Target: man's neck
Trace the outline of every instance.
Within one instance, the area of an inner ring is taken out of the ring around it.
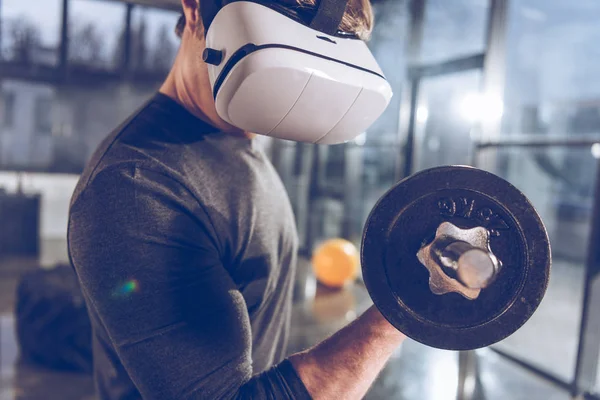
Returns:
[[[191,90],[191,85],[187,83],[180,71],[179,63],[176,61],[168,76],[159,89],[159,92],[171,98],[193,115],[207,123],[217,128],[224,133],[250,138],[254,138],[256,134],[245,132],[229,124],[221,119],[218,115],[215,108],[211,89],[202,85],[195,90]],[[201,81],[197,78],[196,81]]]

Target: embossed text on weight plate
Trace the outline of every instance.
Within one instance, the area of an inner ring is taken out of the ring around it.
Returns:
[[[502,231],[510,230],[509,225],[505,222],[503,218],[488,207],[478,207],[475,199],[471,199],[464,197],[456,198],[445,198],[438,201],[438,207],[442,216],[447,217],[459,217],[475,221],[489,230],[490,234],[494,236],[500,236]]]

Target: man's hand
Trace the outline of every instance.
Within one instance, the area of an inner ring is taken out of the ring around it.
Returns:
[[[315,400],[326,399],[361,399],[365,394],[392,354],[406,337],[394,327],[384,318],[376,307],[372,306],[366,312],[353,322],[313,348],[290,357],[291,362],[307,389]]]

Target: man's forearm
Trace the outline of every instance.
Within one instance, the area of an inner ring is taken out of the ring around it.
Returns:
[[[394,351],[404,340],[405,336],[388,323],[375,307],[372,307],[350,324],[313,348],[304,352],[291,356],[290,360],[307,389],[315,400],[324,399],[359,399],[363,397]]]

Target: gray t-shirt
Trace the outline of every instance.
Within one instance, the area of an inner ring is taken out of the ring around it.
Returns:
[[[296,399],[311,398],[288,360],[284,361],[289,330],[293,284],[296,266],[297,234],[291,207],[283,185],[268,159],[251,139],[220,132],[191,114],[167,96],[158,93],[145,107],[103,141],[82,175],[71,201],[68,238],[70,258],[80,280],[92,320],[95,378],[101,400],[145,399],[150,400],[243,398]]]

